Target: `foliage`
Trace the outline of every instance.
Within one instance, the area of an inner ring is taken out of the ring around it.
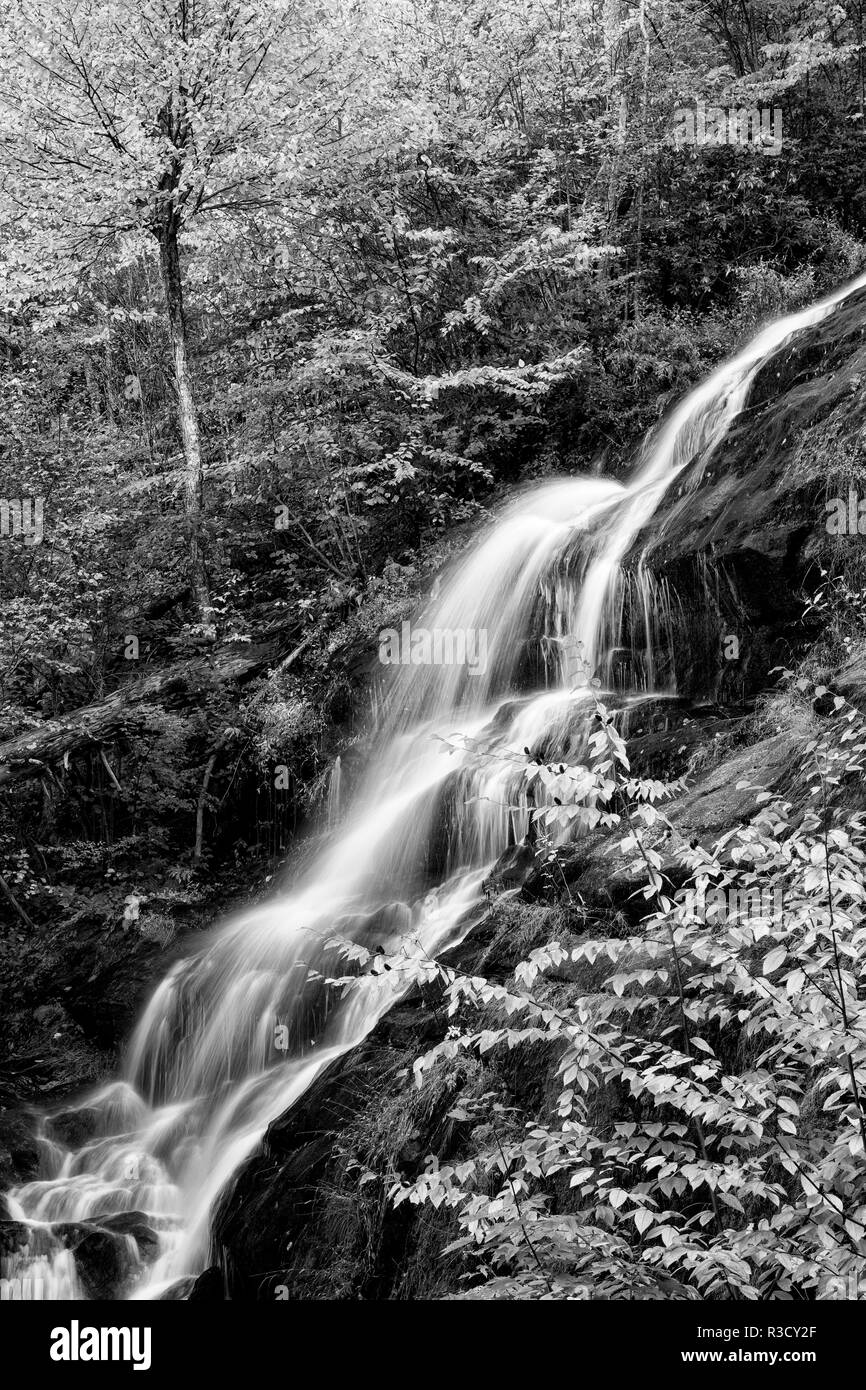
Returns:
[[[866,724],[838,695],[830,724],[818,728],[804,749],[805,810],[755,787],[758,809],[749,821],[707,848],[696,842],[673,855],[665,847],[664,788],[635,779],[613,719],[600,704],[590,767],[530,769],[572,798],[555,812],[606,824],[627,870],[643,874],[641,896],[649,909],[638,930],[617,936],[555,939],[530,953],[505,984],[461,975],[444,964],[406,956],[406,977],[441,983],[451,1022],[447,1038],[414,1063],[418,1084],[449,1059],[476,1053],[492,1071],[511,1049],[552,1048],[558,1085],[549,1111],[523,1125],[493,1089],[460,1100],[452,1112],[472,1133],[468,1157],[449,1163],[430,1157],[420,1177],[393,1186],[393,1201],[454,1209],[462,1233],[448,1251],[463,1250],[468,1272],[490,1297],[793,1298],[821,1296],[833,1279],[863,1273],[866,1260],[866,1042],[862,985],[866,940],[863,912],[866,823],[850,805],[866,749]]]

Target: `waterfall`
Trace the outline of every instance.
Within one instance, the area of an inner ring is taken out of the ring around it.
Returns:
[[[334,829],[340,817],[341,811],[342,783],[342,767],[341,758],[338,754],[335,760],[328,781],[327,804],[327,829],[330,831]]]
[[[756,372],[772,355],[866,282],[866,276],[820,303],[775,322],[689,394],[647,441],[628,484],[592,476],[549,481],[520,496],[484,532],[411,625],[423,634],[484,634],[484,663],[404,661],[390,669],[381,715],[382,732],[364,777],[314,864],[283,897],[225,923],[202,952],[173,966],[152,995],[134,1032],[119,1076],[80,1102],[82,1142],[70,1146],[49,1115],[42,1128],[43,1175],[9,1193],[10,1215],[30,1228],[30,1245],[0,1265],[1,1297],[84,1297],[76,1266],[54,1226],[142,1212],[159,1237],[159,1254],[144,1270],[131,1262],[126,1293],[150,1299],[208,1264],[210,1220],[216,1200],[274,1118],[286,1111],[332,1061],[361,1041],[401,993],[401,971],[361,979],[343,992],[327,985],[326,977],[348,973],[335,940],[434,955],[462,941],[484,907],[482,884],[505,849],[525,838],[532,810],[522,789],[527,749],[576,762],[586,752],[594,695],[586,676],[594,671],[608,690],[621,672],[620,704],[658,692],[655,629],[660,595],[645,565],[638,563],[626,584],[621,567],[675,479],[689,464],[691,483],[743,408]],[[339,801],[339,773],[331,791]]]

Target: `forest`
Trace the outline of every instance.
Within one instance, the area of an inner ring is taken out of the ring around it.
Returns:
[[[214,1302],[491,1300],[813,1305],[866,1297],[866,463],[866,39],[859,0],[0,0],[0,1300]]]

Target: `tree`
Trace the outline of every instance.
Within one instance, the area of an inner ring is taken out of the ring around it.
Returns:
[[[90,0],[14,0],[0,49],[9,125],[0,145],[0,218],[8,239],[4,296],[7,311],[33,299],[73,302],[111,267],[157,248],[184,465],[183,498],[188,527],[190,578],[195,610],[206,631],[211,630],[203,507],[204,463],[184,293],[183,240],[198,219],[268,217],[280,214],[327,149],[352,142],[352,92],[361,90],[360,43],[349,36],[339,4],[329,14],[293,0]]]

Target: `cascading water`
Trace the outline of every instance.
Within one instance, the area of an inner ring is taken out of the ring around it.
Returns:
[[[329,779],[327,797],[327,829],[330,831],[334,829],[340,817],[342,794],[342,763],[341,758],[338,754],[333,765]]]
[[[159,1238],[159,1254],[145,1270],[131,1256],[127,1289],[136,1297],[155,1297],[208,1263],[210,1218],[216,1199],[272,1121],[291,1106],[325,1067],[364,1037],[401,992],[400,971],[361,979],[342,994],[325,984],[326,976],[345,972],[333,939],[436,954],[460,941],[470,929],[483,902],[482,884],[501,854],[525,836],[531,810],[521,787],[526,748],[575,761],[585,748],[594,701],[584,672],[594,672],[609,686],[617,669],[630,671],[631,698],[654,687],[654,591],[652,578],[640,562],[632,580],[639,592],[626,625],[621,563],[675,478],[688,464],[705,462],[743,407],[756,371],[794,335],[819,321],[866,280],[866,276],[824,301],[772,324],[686,398],[648,442],[630,485],[593,477],[548,482],[523,495],[480,538],[413,626],[425,633],[484,635],[484,663],[398,664],[384,704],[384,737],[342,823],[305,877],[282,898],[226,924],[205,951],[172,967],[151,998],[133,1036],[120,1077],[81,1102],[77,1116],[90,1135],[78,1148],[67,1147],[47,1119],[42,1138],[45,1176],[9,1193],[11,1215],[29,1226],[29,1245],[2,1262],[2,1297],[78,1298],[85,1294],[59,1223],[118,1223],[120,1213],[140,1213]],[[629,660],[621,661],[623,626],[630,628]],[[492,756],[481,760],[470,751],[480,741]]]

